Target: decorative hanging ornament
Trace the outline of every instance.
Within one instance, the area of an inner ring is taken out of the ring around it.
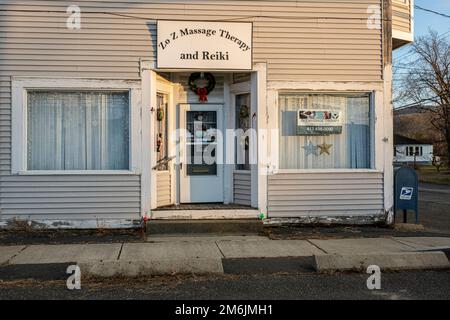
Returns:
[[[311,155],[318,156],[318,152],[317,151],[318,147],[311,142],[313,141],[309,141],[308,144],[302,147],[305,151],[305,155],[307,156]]]
[[[207,95],[215,88],[216,82],[215,77],[210,73],[196,72],[198,73],[192,73],[189,78],[189,86],[192,91],[199,96],[199,101],[203,103],[208,101]]]
[[[194,114],[194,121],[203,121],[203,112],[197,112],[195,113]]]
[[[162,108],[157,108],[157,112],[156,115],[157,121],[162,121],[164,118],[164,109]]]
[[[324,142],[323,144],[319,145],[316,146],[320,149],[320,155],[324,154],[325,153],[329,155],[330,155],[330,149],[333,145],[332,144],[328,144]]]
[[[240,114],[240,118],[245,119],[249,117],[249,109],[247,105],[241,105],[239,112]]]

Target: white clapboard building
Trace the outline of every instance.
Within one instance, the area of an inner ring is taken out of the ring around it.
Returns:
[[[98,228],[133,227],[151,219],[263,219],[265,223],[289,222],[370,223],[389,221],[393,211],[393,142],[391,82],[392,78],[392,51],[413,41],[413,0],[393,1],[369,0],[358,1],[336,0],[259,1],[255,0],[96,0],[62,1],[1,0],[0,10],[0,226],[9,227],[19,220],[49,228]]]

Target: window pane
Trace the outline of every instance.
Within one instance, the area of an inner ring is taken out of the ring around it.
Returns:
[[[236,169],[241,170],[250,170],[250,162],[249,158],[250,146],[250,140],[248,136],[247,130],[251,129],[250,100],[250,94],[240,94],[236,95],[235,102],[236,107],[235,111],[236,119],[236,129],[242,130],[242,136],[237,136],[235,142],[235,153]]]
[[[216,111],[187,111],[186,115],[187,119],[186,127],[189,133],[187,139],[187,144],[186,148],[188,161],[187,166],[187,175],[191,176],[198,175],[217,175],[216,150],[217,146],[216,139],[217,135],[216,131],[217,127],[217,115]]]
[[[128,92],[58,92],[30,91],[28,95],[27,135],[28,143],[28,170],[125,170],[129,168],[129,103]]]
[[[168,158],[168,98],[166,94],[157,93],[157,115],[154,128],[156,137],[156,146],[155,150],[156,154],[156,159],[158,164],[157,170],[163,171],[169,169],[168,164],[161,161]]]
[[[370,168],[370,94],[355,95],[309,94],[280,94],[279,98],[280,112],[280,169],[311,169],[334,168]]]

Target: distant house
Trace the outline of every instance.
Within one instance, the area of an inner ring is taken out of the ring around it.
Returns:
[[[426,142],[413,139],[400,135],[394,135],[394,163],[413,163],[414,161],[417,163],[431,163],[433,158],[433,144]]]

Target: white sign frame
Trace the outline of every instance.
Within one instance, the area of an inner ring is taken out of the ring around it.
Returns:
[[[221,21],[169,20],[161,19],[157,21],[157,31],[156,44],[157,50],[156,65],[156,69],[173,70],[226,71],[251,71],[253,68],[253,22],[235,22]],[[194,30],[210,30],[215,32],[206,38],[211,38],[211,41],[198,45],[201,40],[200,36],[206,36],[206,33],[188,34],[180,32],[187,28]],[[229,60],[217,59],[204,60],[205,51],[208,58],[216,55],[220,58],[226,58]],[[183,61],[182,54],[185,54],[186,61]],[[238,31],[242,27],[245,31]],[[228,32],[223,34],[222,30]],[[238,55],[242,51],[243,55]],[[168,49],[172,51],[163,51]],[[195,48],[196,44],[198,49]]]

